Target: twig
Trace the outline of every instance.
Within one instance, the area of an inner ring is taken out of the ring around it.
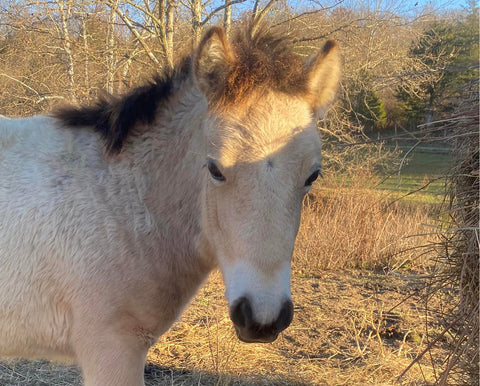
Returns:
[[[453,328],[456,323],[462,318],[460,317],[459,317],[453,321],[450,325],[445,328],[443,332],[436,337],[433,341],[428,344],[427,348],[424,349],[400,375],[397,379],[397,380],[401,385],[402,383],[402,378],[418,361],[422,359],[425,354],[444,336],[449,330]]]

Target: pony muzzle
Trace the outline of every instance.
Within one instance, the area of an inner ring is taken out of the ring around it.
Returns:
[[[234,325],[237,336],[240,340],[246,343],[269,343],[275,341],[279,333],[289,326],[293,318],[293,302],[289,299],[284,302],[277,317],[273,322],[266,324],[262,324],[255,321],[250,300],[245,296],[235,300],[230,308],[230,317]]]

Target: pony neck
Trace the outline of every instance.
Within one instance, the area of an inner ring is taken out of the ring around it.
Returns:
[[[202,236],[201,223],[201,211],[204,179],[205,151],[203,127],[207,112],[207,102],[192,80],[185,81],[175,94],[156,124],[133,147],[134,151],[133,157],[135,161],[137,170],[151,180],[148,186],[145,196],[145,204],[154,217],[161,236],[176,250],[192,259],[203,260],[203,264],[211,268],[215,265],[210,258],[205,258],[205,243]],[[149,151],[142,150],[140,142],[149,141]]]

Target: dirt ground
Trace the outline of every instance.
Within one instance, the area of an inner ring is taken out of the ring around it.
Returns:
[[[328,271],[320,276],[310,277],[294,271],[292,279],[292,294],[295,307],[295,316],[292,325],[272,344],[245,344],[238,341],[229,320],[223,285],[219,273],[214,273],[179,321],[159,341],[150,351],[145,369],[146,385],[399,385],[422,385],[434,383],[438,370],[431,363],[440,363],[446,352],[440,347],[431,350],[402,377],[398,378],[416,356],[426,348],[429,341],[426,326],[431,332],[440,329],[433,318],[426,316],[422,299],[422,281],[417,279],[419,272],[405,272],[398,276],[359,270],[345,271]],[[0,362],[0,386],[25,385],[81,385],[81,379],[77,367],[59,365],[43,361],[21,361]],[[429,315],[442,312],[440,300],[429,304]]]

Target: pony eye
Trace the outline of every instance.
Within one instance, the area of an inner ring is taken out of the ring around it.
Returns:
[[[220,171],[216,164],[212,161],[208,161],[207,166],[212,178],[218,181],[225,181],[226,178],[223,175]]]
[[[318,177],[320,173],[320,172],[318,169],[311,174],[305,182],[305,187],[310,187],[312,184]]]

